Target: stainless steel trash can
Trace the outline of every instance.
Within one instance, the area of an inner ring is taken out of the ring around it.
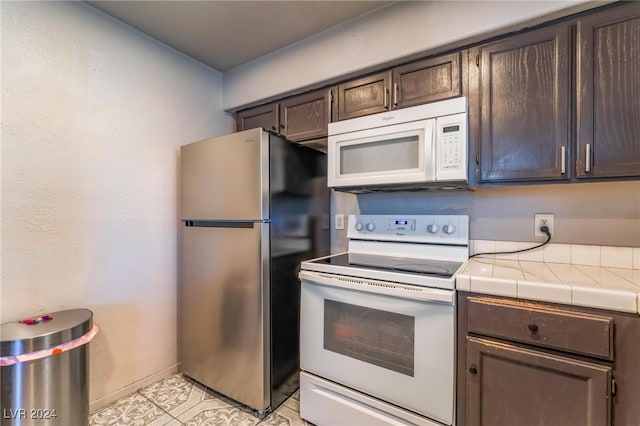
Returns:
[[[1,426],[87,426],[89,421],[88,372],[89,374],[88,343],[98,330],[93,324],[93,313],[86,309],[75,309],[51,313],[35,318],[0,325],[0,339],[1,405],[0,422]]]

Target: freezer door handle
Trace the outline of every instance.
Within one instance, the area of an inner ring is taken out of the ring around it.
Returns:
[[[256,222],[252,221],[214,221],[192,220],[183,220],[185,227],[207,227],[230,228],[253,228]]]

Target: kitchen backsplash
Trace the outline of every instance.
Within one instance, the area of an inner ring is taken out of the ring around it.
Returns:
[[[623,247],[556,243],[550,243],[542,247],[515,254],[482,255],[486,257],[508,260],[528,261],[596,266],[631,269],[640,269],[640,247]],[[471,240],[470,254],[482,253],[507,252],[520,250],[538,245],[540,243],[509,241],[479,240]]]
[[[552,243],[624,247],[640,247],[640,181],[623,182],[605,182],[562,185],[543,184],[485,188],[479,188],[474,191],[423,191],[356,195],[333,191],[331,213],[354,214],[467,214],[470,218],[470,239],[475,240],[489,240],[542,242],[543,238],[534,236],[534,213],[554,213],[554,231]],[[333,229],[332,234],[332,247],[334,251],[346,248],[346,231]]]

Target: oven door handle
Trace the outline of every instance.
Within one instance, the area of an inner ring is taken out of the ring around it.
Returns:
[[[455,291],[408,285],[384,281],[379,281],[363,278],[320,273],[302,270],[299,274],[300,280],[315,284],[335,287],[353,290],[380,294],[419,301],[444,303],[453,305],[455,298]]]

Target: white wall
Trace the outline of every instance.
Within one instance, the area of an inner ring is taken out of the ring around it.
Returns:
[[[94,320],[102,329],[91,345],[91,371],[90,398],[94,408],[115,398],[134,382],[176,368],[177,203],[176,188],[179,145],[233,131],[233,122],[222,110],[222,75],[78,2],[2,2],[2,281],[1,322],[59,310],[84,307],[94,311]]]
[[[452,43],[569,8],[583,8],[592,7],[603,2],[585,4],[585,0],[559,1],[424,1],[398,2],[391,6],[313,36],[266,56],[228,71],[224,75],[224,108],[230,110],[244,105],[348,74],[380,64],[427,51],[433,51]]]

